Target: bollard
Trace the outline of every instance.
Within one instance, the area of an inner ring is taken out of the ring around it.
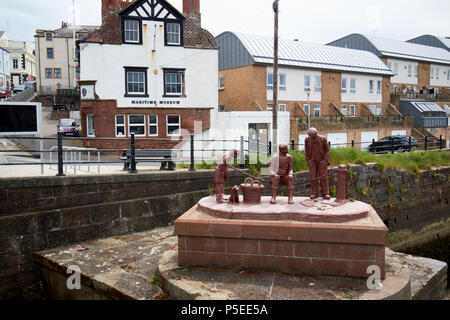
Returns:
[[[375,149],[376,151],[375,144],[375,139],[372,139],[372,147],[374,148],[372,148],[374,155],[375,153]]]
[[[351,143],[352,148],[354,148],[354,145],[355,143],[353,139]]]
[[[443,137],[444,136],[440,135],[439,142],[439,147],[441,151],[443,148]]]
[[[63,169],[63,163],[62,144],[62,133],[60,132],[58,132],[57,137],[58,155],[58,172],[57,176],[64,176]]]
[[[270,140],[268,143],[268,153],[266,153],[270,156],[272,152],[271,150],[272,148],[272,143]]]
[[[394,139],[391,139],[391,154],[394,154]]]
[[[129,173],[133,173],[131,174],[137,173],[136,167],[135,150],[135,133],[131,133],[131,160],[130,169]]]
[[[411,146],[412,142],[412,138],[413,137],[409,136],[408,143],[408,147],[409,153],[411,151],[412,147]]]
[[[428,136],[425,136],[424,145],[424,150],[427,151],[427,146],[428,148],[427,144],[428,146]]]
[[[196,171],[195,169],[195,165],[194,160],[195,162],[194,155],[194,136],[195,135],[191,134],[190,139],[190,167],[189,171]]]
[[[337,195],[336,202],[345,202],[347,199],[347,176],[348,170],[346,165],[342,164],[338,167],[337,171],[338,175],[337,190]]]
[[[293,150],[294,152],[295,148],[295,140],[291,140],[291,150]]]

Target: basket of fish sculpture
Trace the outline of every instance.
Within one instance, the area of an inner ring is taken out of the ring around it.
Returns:
[[[240,186],[243,196],[243,202],[247,204],[258,204],[261,202],[261,198],[263,190],[264,190],[264,186],[260,180],[253,180],[252,178],[248,178],[243,181],[245,182],[240,185]]]

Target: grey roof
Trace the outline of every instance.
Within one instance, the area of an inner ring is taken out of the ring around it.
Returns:
[[[364,51],[340,48],[318,44],[307,43],[283,39],[279,39],[279,66],[287,66],[300,67],[334,71],[366,73],[392,76],[393,74],[381,60],[375,55],[369,52]],[[230,32],[225,32],[215,38],[219,47],[219,69],[224,69],[237,67],[256,63],[267,64],[273,64],[274,41],[272,37],[259,36],[253,35]]]
[[[59,37],[68,38],[73,37],[73,27],[74,26],[70,25],[69,26],[55,30],[54,31],[54,35],[55,37]],[[78,34],[79,32],[84,33],[88,33],[97,29],[101,27],[97,26],[90,26],[76,25],[75,30]]]
[[[450,39],[443,37],[431,35],[424,35],[408,40],[407,42],[425,45],[428,46],[437,47],[445,49],[449,51],[450,51]]]
[[[434,102],[424,101],[410,101],[410,104],[414,106],[418,111],[422,113],[427,112],[445,112],[444,109]]]
[[[389,57],[438,63],[441,64],[450,64],[450,52],[444,49],[397,40],[359,34],[352,34],[332,42],[327,45],[345,47],[356,49],[370,51],[381,57]]]

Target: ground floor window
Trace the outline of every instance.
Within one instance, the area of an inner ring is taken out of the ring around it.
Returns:
[[[356,107],[355,105],[350,105],[350,115],[351,117],[355,117]]]
[[[167,115],[167,135],[169,136],[173,136],[180,135],[181,119],[180,115]]]
[[[304,104],[304,110],[307,115],[310,116],[310,105],[308,104]]]
[[[342,105],[341,106],[341,113],[345,116],[347,116],[347,106],[348,105],[344,104]]]
[[[145,136],[145,115],[129,115],[128,120],[129,134],[134,133],[136,137],[137,136]]]
[[[381,116],[382,114],[382,109],[381,105],[369,105],[369,108],[373,115],[377,116]]]
[[[87,136],[90,137],[95,137],[94,117],[94,115],[88,115],[86,116],[87,128]]]
[[[319,104],[315,104],[314,107],[314,117],[320,117],[321,109],[321,105]]]
[[[284,104],[279,104],[279,111],[284,112],[286,111],[286,104],[282,103]]]
[[[116,137],[123,137],[127,134],[124,133],[126,132],[125,127],[125,115],[116,115],[115,118],[115,127]]]
[[[149,114],[149,136],[158,136],[158,116],[155,114]]]

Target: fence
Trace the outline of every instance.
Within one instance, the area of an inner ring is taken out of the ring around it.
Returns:
[[[189,139],[184,138],[174,139],[152,138],[138,138],[132,133],[130,138],[75,138],[63,137],[62,133],[58,133],[56,138],[52,137],[43,138],[35,137],[10,137],[6,136],[1,138],[11,139],[54,140],[58,144],[50,149],[28,150],[39,154],[40,161],[30,162],[22,162],[0,163],[0,165],[41,165],[41,174],[44,174],[44,165],[57,166],[57,176],[64,176],[71,167],[75,175],[82,165],[86,165],[89,173],[92,165],[97,167],[98,174],[102,165],[111,164],[124,164],[125,160],[121,157],[106,159],[101,158],[102,154],[120,154],[130,153],[129,173],[137,173],[136,166],[137,162],[154,162],[171,161],[177,163],[189,162],[189,171],[195,171],[195,164],[206,160],[213,164],[217,160],[215,156],[217,151],[221,155],[235,149],[241,152],[238,161],[241,168],[245,168],[245,163],[256,164],[260,157],[264,156],[268,159],[272,152],[272,142],[260,143],[259,139],[252,141],[245,140],[242,135],[239,140],[213,140],[195,139],[193,134]],[[356,142],[329,144],[329,148],[349,147],[353,148],[371,143],[369,151],[375,153],[390,153],[417,150],[429,150],[444,149],[444,140],[441,135],[440,138],[430,137],[425,137],[421,139],[414,139],[410,137],[407,141],[394,139],[387,140],[380,144],[374,140],[367,142]],[[176,158],[158,159],[137,159],[136,152],[142,149],[136,149],[136,142],[147,140],[155,141],[182,142],[188,146],[184,150],[176,149],[180,153]],[[63,140],[76,140],[87,141],[100,140],[125,141],[129,143],[130,149],[104,149],[63,146]],[[232,147],[214,148],[204,149],[203,142],[214,142],[231,143]],[[303,150],[305,145],[292,140],[289,145],[291,150]],[[199,158],[195,156],[195,152],[213,152],[213,157]],[[9,153],[22,152],[25,150],[13,150],[0,150],[0,155]],[[195,148],[195,142],[203,144],[201,148]],[[182,156],[186,151],[189,156]]]

